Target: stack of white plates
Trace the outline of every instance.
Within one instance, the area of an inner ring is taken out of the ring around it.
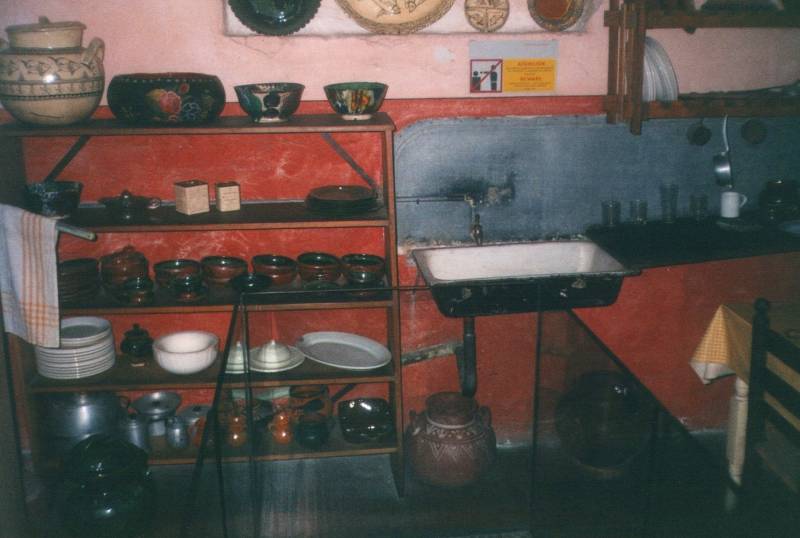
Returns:
[[[647,102],[654,101],[673,101],[678,99],[678,82],[670,59],[663,47],[654,39],[648,36],[645,40],[645,49],[643,79],[643,101]]]
[[[60,348],[50,348],[35,346],[36,363],[38,372],[45,377],[64,380],[84,378],[101,373],[113,367],[115,363],[115,345],[110,323],[106,319],[95,317],[74,317],[62,319],[60,328],[61,344]]]

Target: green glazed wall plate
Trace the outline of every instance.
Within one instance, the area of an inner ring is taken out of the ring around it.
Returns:
[[[321,0],[227,0],[233,12],[242,23],[253,31],[266,35],[278,36],[291,34],[303,28],[315,15],[319,8]]]

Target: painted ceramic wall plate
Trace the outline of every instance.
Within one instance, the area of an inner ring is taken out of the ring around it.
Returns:
[[[527,3],[529,12],[534,21],[540,26],[545,29],[554,32],[566,30],[575,25],[583,14],[586,6],[584,0],[528,0]]]
[[[230,7],[238,19],[250,29],[265,35],[286,35],[296,32],[304,27],[314,16],[319,8],[321,0],[228,0]]]
[[[366,29],[378,34],[407,34],[415,32],[430,25],[440,19],[452,6],[455,0],[336,0],[340,7],[358,24]]]
[[[465,0],[464,8],[466,17],[469,24],[478,31],[485,32],[493,32],[499,29],[506,23],[509,13],[509,4],[508,0]]]

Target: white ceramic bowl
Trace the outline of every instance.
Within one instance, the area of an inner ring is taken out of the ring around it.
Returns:
[[[192,374],[208,368],[214,361],[217,355],[218,337],[211,333],[203,331],[181,331],[162,336],[156,339],[153,344],[153,350],[156,361],[161,367],[169,372],[177,374]]]

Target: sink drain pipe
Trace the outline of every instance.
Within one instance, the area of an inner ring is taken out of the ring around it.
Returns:
[[[477,383],[476,360],[476,354],[475,317],[463,317],[463,344],[461,353],[458,356],[458,368],[462,396],[472,397],[476,394]]]

